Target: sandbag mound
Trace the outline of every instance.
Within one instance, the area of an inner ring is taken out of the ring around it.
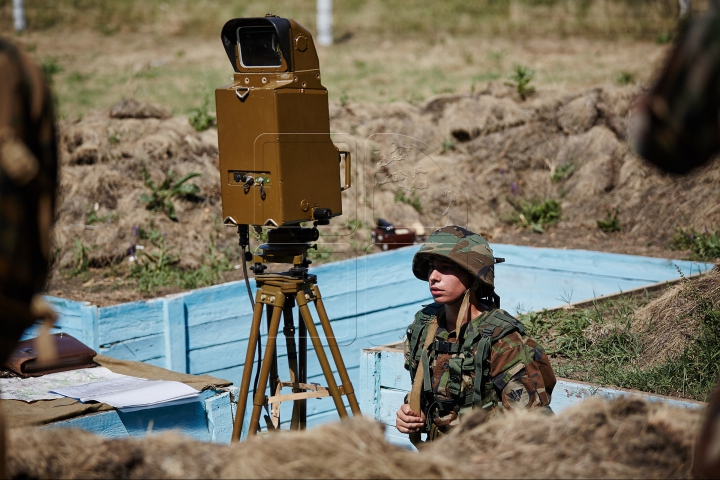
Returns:
[[[636,312],[633,328],[636,332],[641,334],[644,340],[643,351],[637,362],[641,365],[650,366],[664,362],[667,358],[674,359],[683,353],[688,345],[697,338],[699,329],[698,316],[702,310],[700,303],[703,301],[716,306],[720,305],[720,265],[716,265],[713,269],[691,282],[682,282],[667,290],[664,294]]]
[[[174,433],[154,435],[141,439],[108,440],[83,431],[52,429],[15,429],[9,433],[8,471],[12,477],[34,478],[390,478],[687,478],[690,474],[691,453],[703,413],[632,399],[610,400],[590,399],[555,416],[523,411],[496,417],[482,424],[479,417],[470,418],[457,433],[416,453],[386,443],[381,425],[362,418],[323,426],[304,432],[262,436],[237,445],[221,446],[198,442]]]

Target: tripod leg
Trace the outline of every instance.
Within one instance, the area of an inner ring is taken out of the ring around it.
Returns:
[[[298,353],[299,359],[299,383],[307,383],[307,329],[303,321],[299,321],[298,324],[299,349]],[[307,411],[307,400],[302,399],[297,402],[299,412],[300,422],[299,429],[304,431],[306,427]]]
[[[262,408],[266,402],[266,397],[265,392],[274,354],[281,313],[285,302],[284,295],[278,291],[275,295],[274,308],[268,332],[267,342],[261,368],[257,391],[254,394],[253,409],[248,430],[248,436],[254,436],[259,429],[259,420]],[[266,291],[262,298],[269,295]]]
[[[257,341],[260,334],[260,324],[262,315],[263,305],[260,300],[261,289],[258,289],[253,313],[253,317],[251,326],[242,378],[232,436],[232,441],[235,442],[239,441],[243,425],[245,412],[250,386],[252,372]]]
[[[297,304],[313,345],[328,386],[328,390],[334,402],[339,415],[342,419],[348,417],[342,398],[320,339],[308,306],[304,291],[299,291],[296,296]]]
[[[285,335],[287,348],[287,356],[291,383],[299,383],[298,372],[297,352],[295,340],[295,329],[293,315],[294,297],[286,293],[284,309],[283,313],[284,327],[283,331]],[[294,400],[293,405],[290,430],[300,430],[300,415],[299,402],[302,400]],[[293,388],[293,393],[297,393],[301,391],[299,388]]]
[[[333,332],[317,285],[313,285],[312,290],[316,298],[315,303],[316,307],[326,338],[343,386],[343,391],[347,398],[354,416],[361,415],[360,409],[349,376],[345,367],[343,359]]]

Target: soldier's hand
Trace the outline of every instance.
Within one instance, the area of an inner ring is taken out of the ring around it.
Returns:
[[[413,411],[409,404],[403,404],[396,414],[396,428],[402,433],[408,433],[420,431],[425,423],[425,415],[421,411],[419,415]]]

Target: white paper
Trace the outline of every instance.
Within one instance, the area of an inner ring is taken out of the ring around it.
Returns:
[[[22,378],[0,378],[0,398],[30,402],[38,400],[47,400],[63,398],[61,394],[49,393],[53,390],[84,384],[89,384],[126,376],[115,373],[104,367],[94,367],[49,374],[40,377]]]
[[[141,406],[125,407],[117,409],[124,413],[128,413],[136,411],[150,408],[154,408],[174,406],[181,405],[194,402],[200,402],[201,397],[197,394],[190,397],[173,400],[159,404]]]
[[[151,381],[130,377],[126,377],[87,385],[82,385],[54,390],[54,392],[68,397],[79,399],[83,403],[93,401],[105,403],[117,408],[140,407],[157,405],[171,401],[196,397],[199,395],[199,391],[183,383],[174,381]]]

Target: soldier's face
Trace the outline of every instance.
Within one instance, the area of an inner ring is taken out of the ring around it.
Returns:
[[[440,259],[431,259],[429,263],[429,284],[430,292],[436,302],[444,304],[449,304],[461,300],[466,290],[470,287],[472,279],[469,273],[453,262]]]

